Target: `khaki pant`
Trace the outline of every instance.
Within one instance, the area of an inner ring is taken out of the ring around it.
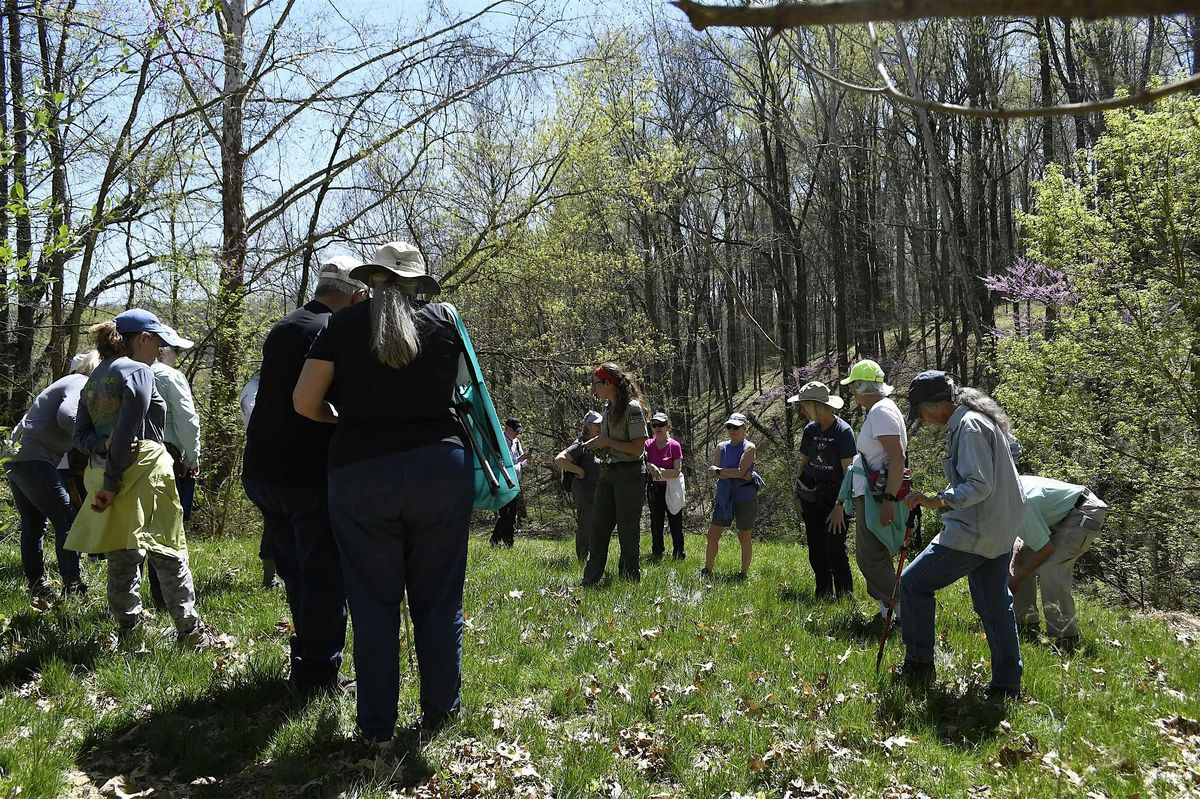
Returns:
[[[1074,637],[1079,635],[1075,603],[1072,595],[1073,579],[1073,568],[1077,559],[1090,549],[1099,531],[1082,527],[1081,523],[1086,517],[1098,529],[1103,523],[1108,508],[1104,503],[1089,493],[1084,502],[1051,528],[1050,542],[1055,546],[1054,552],[1035,574],[1024,580],[1014,598],[1014,610],[1019,623],[1035,627],[1040,621],[1036,604],[1038,587],[1040,586],[1047,635],[1053,638]],[[1024,547],[1013,558],[1012,571],[1020,570],[1032,553]]]
[[[865,497],[854,498],[856,532],[855,539],[856,562],[866,582],[868,594],[876,600],[887,601],[892,595],[896,580],[895,565],[892,555],[885,545],[866,526]]]
[[[136,625],[140,619],[142,608],[140,587],[141,563],[147,556],[159,579],[165,603],[178,631],[189,632],[198,620],[195,604],[195,593],[193,580],[186,554],[178,558],[138,549],[113,550],[107,553],[107,595],[110,611],[119,627],[128,629]]]

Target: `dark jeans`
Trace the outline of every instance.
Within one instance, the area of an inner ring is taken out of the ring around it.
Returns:
[[[839,485],[831,488],[819,487],[815,501],[798,500],[804,522],[809,561],[815,576],[815,597],[822,598],[853,593],[853,580],[847,553],[847,527],[838,534],[830,533],[826,519],[836,504]]]
[[[589,492],[581,487],[573,491],[576,517],[576,525],[575,546],[577,559],[582,563],[587,561],[591,542],[594,509],[595,487]]]
[[[674,556],[681,559],[684,555],[683,514],[682,510],[672,515],[667,507],[666,498],[667,483],[663,482],[650,482],[647,493],[649,504],[652,545],[652,556],[662,556],[665,550],[664,531],[664,518],[669,526]]]
[[[263,514],[265,539],[274,555],[277,573],[283,579],[294,628],[290,643],[291,681],[303,688],[335,686],[346,639],[347,611],[339,553],[330,524],[326,491],[318,487],[298,487],[270,484],[243,478],[245,493]]]
[[[463,617],[462,600],[467,558],[468,531],[473,501],[473,462],[460,445],[440,443],[340,466],[329,473],[330,517],[341,554],[346,590],[355,636],[353,655],[357,680],[357,722],[361,732],[374,740],[391,739],[398,716],[401,606],[407,591],[420,679],[420,704],[424,723],[436,723],[459,711],[460,703]]]
[[[982,623],[991,654],[992,683],[1003,688],[1019,689],[1023,671],[1013,599],[1008,586],[1010,554],[991,559],[931,543],[904,570],[901,580],[901,628],[906,648],[905,663],[918,666],[934,663],[936,592],[967,575],[973,606]]]
[[[617,531],[620,547],[619,576],[635,581],[640,579],[640,520],[645,497],[644,474],[640,462],[634,462],[601,467],[594,503],[592,537],[588,560],[585,566],[582,581],[583,585],[594,585],[602,578],[607,563],[610,541],[614,527]]]
[[[502,544],[508,547],[513,547],[521,498],[519,493],[507,504],[500,508],[490,540],[491,546],[498,546]]]
[[[17,461],[6,464],[14,501],[21,521],[20,549],[23,569],[27,581],[32,585],[46,579],[43,558],[43,538],[48,520],[52,526],[55,534],[55,548],[59,572],[64,581],[72,582],[80,579],[79,553],[62,549],[76,515],[76,510],[72,505],[62,476],[54,465],[40,461]]]

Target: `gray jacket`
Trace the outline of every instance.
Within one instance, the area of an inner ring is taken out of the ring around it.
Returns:
[[[1025,500],[1006,437],[989,417],[960,405],[950,418],[947,427],[947,447],[942,469],[950,486],[937,494],[950,505],[942,514],[943,531],[934,539],[934,543],[991,559],[1010,553],[1023,524]]]
[[[12,432],[10,452],[12,461],[43,461],[56,467],[70,446],[79,404],[80,393],[88,378],[78,374],[70,374],[55,382],[42,391]]]

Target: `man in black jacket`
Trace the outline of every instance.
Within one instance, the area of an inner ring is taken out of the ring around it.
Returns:
[[[314,298],[275,324],[264,342],[258,390],[247,428],[242,477],[245,492],[263,514],[265,540],[274,555],[277,572],[284,582],[293,622],[289,684],[303,694],[336,688],[345,643],[347,612],[339,554],[331,530],[327,505],[327,459],[334,426],[313,421],[294,412],[293,391],[311,345],[334,312],[367,299],[366,287],[348,276],[361,262],[348,256],[337,256],[321,264]]]

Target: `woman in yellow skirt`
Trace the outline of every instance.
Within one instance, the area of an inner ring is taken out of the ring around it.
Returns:
[[[139,626],[142,612],[140,593],[140,563],[148,557],[158,576],[181,646],[205,648],[216,642],[212,633],[199,619],[183,528],[182,510],[174,479],[173,462],[164,445],[165,404],[155,390],[154,374],[148,366],[157,358],[159,346],[178,346],[173,333],[150,312],[134,308],[90,329],[102,359],[82,390],[72,446],[91,457],[84,477],[89,499],[83,504],[64,547],[81,553],[104,554],[108,560],[107,594],[110,610],[118,626],[118,641],[124,641]]]

